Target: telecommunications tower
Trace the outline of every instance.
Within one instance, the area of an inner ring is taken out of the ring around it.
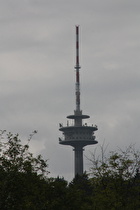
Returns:
[[[63,132],[63,134],[62,138],[59,138],[59,143],[63,145],[69,145],[73,147],[74,148],[75,158],[75,175],[82,175],[83,173],[83,151],[85,146],[94,144],[98,143],[95,139],[94,133],[97,129],[98,130],[97,126],[88,126],[87,123],[83,123],[83,119],[86,119],[90,117],[88,115],[84,115],[83,116],[82,111],[80,108],[80,76],[79,72],[80,68],[79,61],[79,26],[76,26],[76,67],[75,65],[76,73],[76,82],[75,86],[76,102],[76,109],[74,110],[74,114],[72,115],[67,116],[67,118],[72,120],[71,125],[68,121],[66,126],[61,125],[63,124],[59,124],[60,128],[58,129]]]

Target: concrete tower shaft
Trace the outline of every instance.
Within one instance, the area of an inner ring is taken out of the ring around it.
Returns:
[[[79,26],[76,26],[76,67],[75,65],[76,73],[76,85],[75,83],[76,89],[76,110],[74,110],[74,114],[72,115],[67,116],[67,118],[72,120],[72,122],[70,125],[67,121],[67,126],[63,126],[61,123],[59,130],[62,131],[63,135],[62,138],[59,138],[59,143],[63,145],[69,145],[73,147],[74,149],[75,157],[74,162],[75,160],[75,175],[80,174],[78,175],[82,175],[83,173],[83,147],[94,144],[98,143],[95,139],[94,131],[98,130],[97,126],[88,126],[87,123],[83,123],[83,120],[89,118],[89,116],[87,115],[83,115],[81,110],[80,109],[80,75],[79,71],[80,67],[79,62]]]

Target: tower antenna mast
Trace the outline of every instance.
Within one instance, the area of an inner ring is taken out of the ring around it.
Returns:
[[[86,124],[83,124],[83,120],[89,118],[89,116],[87,115],[83,115],[81,110],[80,109],[80,76],[79,71],[80,67],[79,62],[79,26],[76,26],[76,67],[75,65],[76,73],[76,85],[75,83],[76,89],[75,91],[76,95],[76,110],[74,110],[74,114],[72,115],[67,116],[68,119],[71,119],[75,122],[71,124],[73,125],[69,125],[69,123],[66,124],[68,125],[63,127],[61,123],[59,129],[63,134],[62,138],[59,138],[59,143],[63,145],[69,145],[73,147],[75,159],[74,157],[75,173],[75,175],[82,175],[83,173],[83,148],[88,145],[96,144],[99,143],[95,140],[96,138],[94,134],[94,132],[98,130],[97,126],[88,126],[86,122]]]
[[[76,112],[80,112],[80,75],[79,71],[80,67],[79,62],[79,26],[76,26],[76,67],[75,65],[76,73],[76,88],[75,86],[76,92]]]

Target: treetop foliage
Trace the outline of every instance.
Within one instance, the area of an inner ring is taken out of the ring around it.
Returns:
[[[47,160],[44,160],[41,155],[39,155],[36,157],[34,157],[32,153],[29,150],[29,144],[31,139],[36,132],[35,130],[32,134],[30,134],[28,141],[27,139],[27,144],[23,145],[22,146],[21,141],[18,134],[7,133],[6,131],[1,131],[0,136],[0,166],[3,171],[8,172],[15,171],[13,172],[34,173],[38,173],[41,175],[47,175],[48,173],[48,171],[46,171],[47,166],[48,168]]]
[[[127,180],[135,176],[137,172],[140,168],[140,151],[135,149],[134,145],[129,145],[124,152],[120,147],[117,151],[111,151],[107,157],[105,153],[106,151],[106,147],[105,149],[103,144],[103,146],[100,146],[100,152],[97,156],[96,150],[91,154],[91,158],[88,158],[90,162],[92,165],[90,169],[90,174],[91,172],[92,176],[97,177],[108,176],[113,178],[117,177],[121,177],[122,179]]]
[[[29,150],[30,142],[36,131],[31,134],[25,145],[23,145],[18,134],[7,133],[6,131],[1,131],[0,136],[0,210],[68,210],[107,210],[105,209],[114,210],[136,210],[140,209],[140,173],[139,169],[140,165],[140,154],[138,150],[137,152],[132,144],[124,151],[120,149],[116,151],[111,152],[106,156],[104,147],[100,147],[100,155],[97,155],[96,150],[91,156],[90,161],[92,165],[90,172],[90,179],[88,173],[85,173],[81,176],[77,175],[69,184],[64,178],[56,177],[58,178],[48,178],[48,167],[47,160],[44,160],[40,154],[36,158]]]

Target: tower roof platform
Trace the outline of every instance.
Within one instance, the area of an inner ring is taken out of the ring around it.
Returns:
[[[69,119],[78,119],[76,118],[83,119],[87,119],[91,117],[87,115],[70,115],[66,117]]]
[[[98,130],[97,126],[88,126],[85,124],[86,125],[78,126],[67,126],[63,127],[63,126],[58,129],[61,131],[72,131],[77,132],[75,131],[82,130],[84,132],[93,131],[97,131]]]

